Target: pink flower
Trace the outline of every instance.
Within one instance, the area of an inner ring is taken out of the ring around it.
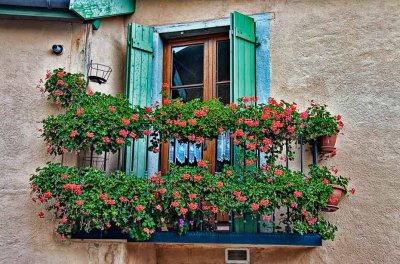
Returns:
[[[64,94],[64,92],[62,91],[57,89],[57,90],[54,91],[54,95],[56,96],[60,96]]]
[[[139,119],[139,115],[135,114],[132,114],[131,119],[132,117],[132,120],[138,121]]]
[[[325,178],[324,178],[322,182],[325,186],[326,185],[329,184],[329,180]]]
[[[52,74],[49,72],[47,72],[46,75],[46,79],[47,79],[51,78]]]
[[[179,206],[179,202],[175,201],[173,201],[172,203],[171,201],[171,206],[174,207],[178,207]]]
[[[188,123],[191,125],[195,125],[197,122],[197,120],[195,119],[188,119]]]
[[[60,221],[62,224],[66,224],[68,222],[68,218],[67,217],[63,217]]]
[[[202,176],[200,175],[195,175],[193,178],[193,180],[197,182],[201,180],[202,178]]]
[[[189,180],[191,175],[187,173],[183,173],[182,175],[182,179],[187,180]]]
[[[338,115],[335,117],[337,121],[340,121],[342,117],[340,116],[342,115]]]
[[[217,206],[213,206],[215,207],[212,207],[211,212],[214,213],[218,213],[219,210]]]
[[[152,108],[151,107],[147,107],[144,109],[146,113],[150,113],[152,110]]]
[[[121,138],[116,138],[115,141],[118,145],[120,145],[124,144],[124,140],[120,139]]]
[[[188,196],[190,199],[194,199],[198,196],[196,194],[190,193],[189,192]]]
[[[238,196],[237,198],[239,202],[245,202],[247,199],[247,197],[245,196]]]
[[[116,111],[116,107],[114,106],[109,106],[108,109],[109,111],[114,112]]]
[[[353,187],[350,191],[350,193],[352,193],[354,195],[356,191],[357,190]]]
[[[56,84],[59,85],[64,85],[65,84],[63,80],[58,80]]]
[[[205,161],[203,160],[199,160],[197,165],[200,167],[206,167],[207,165]]]
[[[184,215],[187,213],[188,209],[186,208],[180,208],[180,212],[183,216]]]
[[[116,201],[112,199],[113,200],[105,200],[105,203],[108,205],[115,205],[116,203]]]
[[[100,197],[101,200],[107,200],[108,199],[108,195],[106,194],[100,193],[99,197]]]
[[[82,200],[77,200],[76,203],[77,205],[82,206],[84,203],[84,201]]]
[[[129,200],[129,199],[123,196],[119,197],[119,200],[124,203],[128,202]]]
[[[130,123],[130,119],[122,118],[121,121],[123,125],[129,125]]]
[[[128,130],[123,129],[119,130],[119,135],[125,138],[128,136],[129,132],[127,131]]]
[[[71,139],[72,138],[76,137],[77,134],[78,136],[78,131],[77,130],[73,130],[70,134]]]
[[[260,204],[264,206],[268,206],[270,202],[267,198],[267,200],[263,199],[260,201]]]
[[[224,183],[220,181],[217,183],[217,187],[222,188],[224,185]]]
[[[57,77],[62,78],[64,77],[65,73],[63,72],[57,72],[56,76],[57,74]]]
[[[52,197],[52,193],[51,192],[47,192],[42,195],[46,198],[48,198]]]
[[[64,179],[68,179],[70,176],[67,174],[61,174],[61,178]]]
[[[283,170],[277,169],[274,170],[274,175],[279,176],[283,175]]]
[[[159,153],[160,151],[160,149],[158,148],[154,148],[156,147],[152,148],[152,152],[155,153]]]
[[[128,135],[132,138],[136,138],[137,136],[137,134],[133,132],[132,132]]]
[[[179,192],[178,191],[174,191],[173,194],[174,198],[179,199],[181,198],[181,196]]]
[[[143,211],[144,209],[144,207],[143,206],[139,204],[140,205],[135,206],[135,209],[139,212]]]
[[[88,138],[93,138],[94,137],[94,133],[90,132],[87,132],[86,134]]]
[[[306,119],[308,117],[308,113],[307,112],[304,112],[300,113],[300,118],[302,119]]]
[[[145,129],[144,131],[143,129],[143,134],[145,135],[149,135],[153,132],[152,131]]]
[[[166,193],[166,189],[165,188],[161,188],[157,191],[161,194],[165,194]]]
[[[155,208],[160,211],[162,210],[162,206],[158,204],[157,204]]]
[[[87,93],[89,96],[93,96],[94,94],[94,92],[90,89],[88,89]]]
[[[198,204],[196,203],[189,203],[188,206],[190,210],[196,210],[198,208]]]
[[[227,170],[226,172],[226,176],[231,176],[233,173],[233,171],[231,170]]]
[[[271,216],[269,215],[263,215],[263,220],[268,221],[272,220],[271,219]]]
[[[252,203],[250,206],[252,211],[257,211],[259,208],[259,204],[255,203]]]
[[[293,195],[295,198],[299,198],[302,197],[302,192],[300,191],[295,191],[294,190]]]
[[[108,137],[103,137],[102,140],[103,143],[107,144],[111,142],[111,139]]]
[[[290,204],[291,208],[292,208],[296,209],[298,206],[299,205],[295,202],[293,202]]]

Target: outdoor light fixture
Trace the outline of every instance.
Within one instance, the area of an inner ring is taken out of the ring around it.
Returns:
[[[63,47],[62,45],[54,44],[52,47],[52,49],[53,53],[57,55],[61,55],[63,51]]]

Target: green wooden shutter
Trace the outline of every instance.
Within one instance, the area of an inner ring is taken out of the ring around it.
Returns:
[[[255,46],[256,42],[255,29],[255,23],[253,18],[242,14],[235,11],[236,12],[231,13],[230,22],[230,90],[231,102],[238,102],[238,99],[244,96],[250,97],[251,96],[255,96]],[[237,162],[238,153],[239,149],[235,146],[233,149],[233,161],[236,168],[240,167]]]
[[[129,22],[128,29],[126,63],[126,80],[125,89],[126,95],[131,105],[150,106],[152,95],[152,70],[153,48],[153,28]],[[146,177],[147,151],[147,143],[145,139],[137,139],[134,143],[126,147],[125,158],[125,170],[127,175],[134,175],[140,177]]]
[[[235,11],[236,12],[231,13],[230,36],[230,76],[231,84],[230,82],[231,100],[233,102],[237,102],[238,98],[245,96],[255,96],[255,46],[256,42],[255,29],[255,23],[253,18],[242,14]]]

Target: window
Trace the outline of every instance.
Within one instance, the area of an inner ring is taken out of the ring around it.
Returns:
[[[170,89],[166,91],[172,99],[181,98],[185,102],[195,99],[206,100],[218,98],[225,104],[230,103],[230,46],[228,32],[224,34],[210,35],[206,36],[169,40],[164,43],[163,82],[169,83]],[[224,163],[229,163],[230,159],[230,150],[229,137],[220,137],[217,143],[214,140],[206,142],[204,146],[198,147],[194,144],[179,143],[176,139],[171,139],[169,143],[163,145],[161,157],[161,169],[164,173],[168,167],[168,163],[174,163],[180,165],[196,165],[197,161],[204,158],[210,162],[210,167],[211,171],[220,171]]]
[[[185,101],[194,98],[201,98],[205,100],[218,97],[225,103],[229,101],[237,101],[239,97],[257,95],[259,102],[267,102],[269,95],[270,80],[269,57],[269,14],[261,14],[249,16],[233,11],[230,18],[184,24],[159,26],[154,28],[132,23],[128,25],[126,75],[126,95],[132,105],[147,106],[157,101],[161,101],[161,83],[166,80],[165,75],[165,69],[169,70],[169,82],[171,86],[171,97],[182,97]],[[164,158],[168,162],[168,151],[161,157],[157,154],[151,153],[146,151],[147,141],[138,139],[132,146],[128,146],[125,155],[125,163],[126,173],[142,177],[153,174],[166,164],[160,161]],[[203,159],[214,159],[217,154],[215,142],[206,142]],[[227,58],[229,44],[229,67],[218,65],[217,61],[223,57]],[[187,68],[188,60],[200,60],[204,61],[191,69]],[[169,60],[164,58],[164,51],[171,44]],[[218,153],[229,152],[227,148],[222,148]],[[185,54],[196,54],[193,57]],[[258,37],[256,44],[256,33]],[[211,41],[215,45],[210,45]]]

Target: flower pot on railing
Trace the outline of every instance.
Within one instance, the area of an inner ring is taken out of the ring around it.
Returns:
[[[332,185],[333,189],[333,191],[329,197],[327,203],[327,205],[323,210],[327,212],[333,212],[339,209],[338,205],[345,193],[345,188],[339,185]]]
[[[336,149],[335,147],[337,136],[336,134],[332,136],[323,136],[318,138],[318,142],[321,154],[322,153],[332,153]]]

